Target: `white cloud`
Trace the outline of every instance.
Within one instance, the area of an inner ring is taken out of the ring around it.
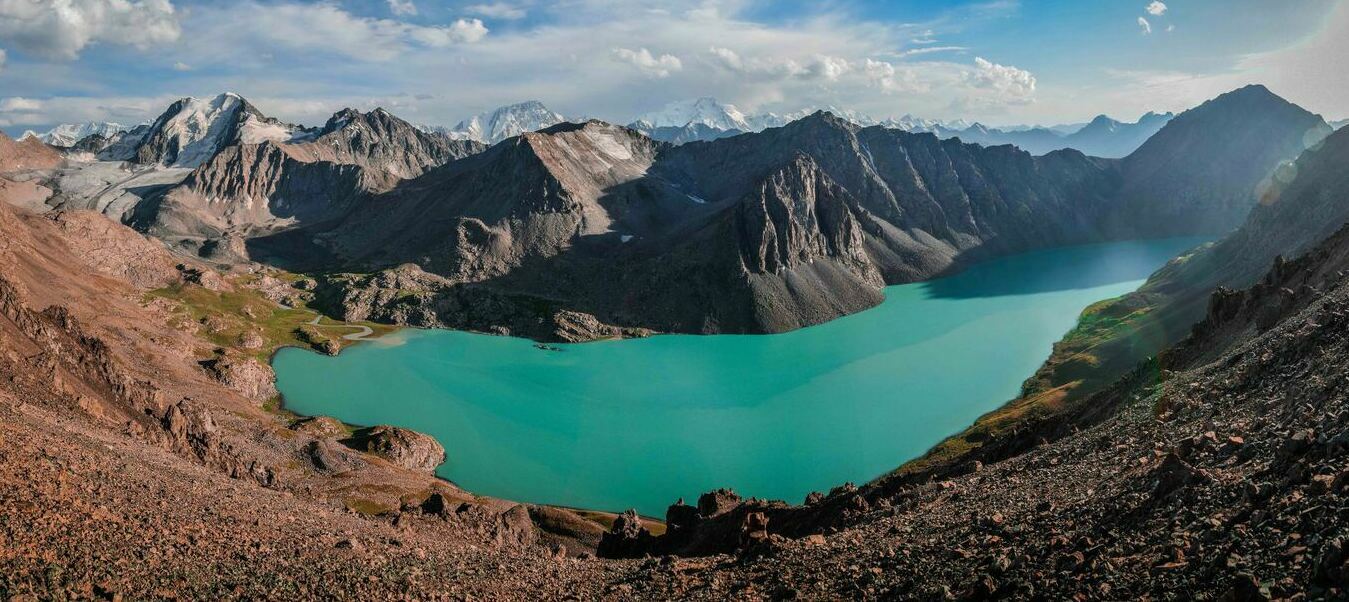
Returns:
[[[668,77],[672,73],[683,69],[682,61],[673,55],[665,54],[656,57],[645,48],[640,48],[635,51],[625,48],[613,48],[613,56],[620,61],[634,65],[640,70],[655,77],[662,78]]]
[[[1154,0],[1147,5],[1145,10],[1148,13],[1155,16],[1161,16],[1165,14],[1168,8],[1166,4],[1158,0]]]
[[[968,47],[958,46],[927,46],[898,52],[896,56],[905,57],[944,52],[962,52],[968,50]]]
[[[454,44],[479,42],[488,34],[488,30],[480,19],[459,19],[445,27],[414,27],[408,30],[412,38],[432,48],[443,48]]]
[[[188,64],[180,61],[174,63],[173,68],[176,71],[183,72],[192,71],[192,66]]]
[[[1151,25],[1147,19],[1141,16],[1137,18],[1137,22],[1143,35],[1148,35],[1152,33],[1152,29]]]
[[[15,49],[48,59],[73,60],[89,45],[102,42],[130,46],[143,50],[159,45],[176,41],[182,35],[178,16],[170,0],[0,0],[0,36]]]
[[[269,115],[297,123],[318,124],[342,106],[366,107],[372,94],[384,95],[380,104],[413,122],[450,125],[465,117],[507,103],[536,97],[564,114],[590,115],[620,123],[674,99],[711,95],[749,111],[791,112],[805,107],[833,105],[882,117],[911,113],[937,118],[987,119],[1035,101],[1034,76],[1022,70],[966,57],[936,52],[946,44],[919,44],[913,40],[940,41],[951,29],[943,23],[908,24],[867,21],[827,12],[785,22],[759,23],[742,17],[747,0],[568,0],[566,12],[546,23],[490,32],[477,18],[433,25],[353,14],[335,2],[308,3],[295,0],[245,0],[229,3],[196,4],[181,13],[184,35],[165,64],[179,61],[195,68],[193,72],[147,83],[146,99],[107,98],[94,84],[70,94],[87,98],[48,98],[41,114],[23,118],[24,125],[95,120],[137,123],[158,114],[172,99],[185,95],[205,96],[232,89],[245,95]],[[102,82],[75,64],[55,82]],[[56,85],[34,85],[5,92],[36,97]],[[895,51],[918,45],[924,49],[907,55]],[[504,0],[513,6],[532,6],[521,0]],[[464,15],[492,18],[466,9]]]
[[[715,63],[724,69],[742,75],[771,80],[776,79],[782,80],[791,79],[809,80],[820,79],[832,81],[853,70],[851,62],[845,58],[823,54],[816,54],[805,57],[793,57],[780,55],[743,58],[736,51],[722,47],[713,47],[708,51]]]
[[[0,100],[0,113],[33,112],[41,110],[43,106],[42,102],[38,100],[20,97],[11,97]]]
[[[269,4],[249,2],[216,5],[194,11],[191,25],[200,30],[194,33],[193,44],[182,50],[195,56],[194,65],[216,61],[237,61],[240,47],[255,49],[243,60],[255,60],[287,52],[300,51],[335,55],[362,61],[387,61],[420,48],[442,49],[453,45],[479,43],[489,32],[480,19],[459,19],[448,25],[423,26],[395,20],[358,16],[330,3],[311,4],[291,2]]]
[[[388,8],[393,14],[401,16],[418,14],[418,10],[415,4],[412,0],[387,0]]]
[[[975,57],[975,69],[967,74],[966,78],[974,87],[992,91],[1009,100],[1014,100],[1018,101],[1027,99],[1034,95],[1037,83],[1035,76],[1028,71],[1012,66],[1005,66],[991,62],[981,57]]]
[[[521,19],[527,16],[527,12],[524,8],[504,2],[495,2],[493,3],[476,4],[465,7],[465,11],[471,14],[485,17],[508,20],[514,20]]]

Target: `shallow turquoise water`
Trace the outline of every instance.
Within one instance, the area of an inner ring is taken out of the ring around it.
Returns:
[[[522,501],[616,510],[632,507],[659,517],[675,498],[695,499],[701,492],[727,485],[743,495],[801,501],[808,492],[870,479],[914,457],[1014,396],[1087,304],[1131,291],[1168,259],[1201,241],[1177,239],[1106,244],[1030,253],[977,265],[956,276],[924,283],[888,287],[882,306],[819,326],[779,335],[671,336],[561,346],[562,351],[539,350],[528,340],[450,331],[404,331],[330,357],[298,349],[283,349],[273,361],[287,408],[306,415],[327,414],[355,424],[394,424],[430,433],[446,446],[449,458],[439,473],[474,492]]]

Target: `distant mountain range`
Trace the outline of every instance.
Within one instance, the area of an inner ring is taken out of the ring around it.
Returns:
[[[25,132],[24,137],[32,136],[48,144],[59,147],[72,147],[78,142],[92,135],[98,135],[105,138],[110,138],[122,132],[132,129],[131,127],[109,122],[88,122],[79,124],[60,124],[44,133],[39,134],[31,131]]]
[[[960,121],[945,122],[921,119],[907,114],[899,118],[876,119],[854,111],[847,111],[832,107],[804,110],[784,115],[769,113],[761,115],[746,115],[733,105],[721,103],[713,98],[705,98],[671,103],[659,111],[643,115],[629,126],[658,140],[681,144],[693,141],[717,139],[740,133],[760,131],[769,127],[779,127],[817,111],[824,111],[861,126],[879,126],[913,132],[930,132],[943,139],[954,138],[987,146],[1010,144],[1037,155],[1071,147],[1092,156],[1120,158],[1129,154],[1175,115],[1148,113],[1133,123],[1121,122],[1102,115],[1085,124],[1047,127],[1035,126],[1020,126],[999,129]]]
[[[1330,124],[1333,128],[1337,130],[1349,124],[1349,119],[1332,122]]]
[[[800,110],[784,114],[769,113],[750,115],[708,96],[691,100],[671,102],[660,110],[642,115],[628,126],[658,141],[680,144],[697,141],[707,141],[784,125],[821,110],[861,126],[880,126],[912,132],[930,132],[944,139],[953,138],[986,146],[1012,144],[1037,156],[1069,147],[1095,157],[1120,158],[1130,153],[1174,116],[1149,112],[1133,123],[1118,121],[1102,115],[1085,124],[991,128],[975,122],[927,120],[908,115],[897,118],[876,119],[858,112],[828,106]],[[525,132],[537,131],[569,120],[538,101],[533,100],[505,106],[463,120],[453,127],[418,125],[419,129],[457,139],[493,144]],[[80,141],[98,135],[76,150],[97,151],[120,140],[124,134],[137,128],[114,123],[61,124],[44,133],[27,132],[24,136],[35,136],[52,146],[74,149]],[[234,102],[226,99],[220,107],[209,106],[214,100],[193,101],[198,104],[182,108],[181,124],[210,121],[214,112],[234,113]],[[247,127],[249,136],[277,140],[306,135],[307,128],[275,122]],[[202,158],[193,154],[202,149],[186,149],[188,162]],[[187,134],[213,138],[212,133]]]

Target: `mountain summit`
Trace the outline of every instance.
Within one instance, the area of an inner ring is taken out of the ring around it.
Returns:
[[[697,99],[671,102],[660,110],[642,115],[633,123],[641,129],[673,127],[680,128],[690,125],[701,125],[711,129],[724,130],[752,131],[757,129],[750,124],[746,116],[733,105],[722,103],[711,97],[703,97]]]
[[[113,159],[132,160],[138,163],[191,168],[202,164],[227,146],[238,143],[254,144],[266,141],[286,142],[312,137],[312,132],[265,116],[255,107],[239,95],[227,92],[210,99],[184,98],[174,103],[162,114],[136,139],[125,146],[130,147],[130,156],[108,157]]]
[[[501,107],[489,112],[485,112],[460,122],[452,130],[440,130],[454,138],[470,140],[491,144],[528,132],[537,131],[567,121],[565,117],[553,111],[536,99]]]

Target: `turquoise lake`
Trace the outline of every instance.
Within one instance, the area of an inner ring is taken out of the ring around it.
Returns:
[[[1104,244],[1036,252],[985,262],[949,278],[886,288],[886,301],[876,308],[818,326],[778,335],[664,336],[560,346],[561,351],[541,350],[529,340],[452,331],[405,330],[330,357],[299,349],[283,349],[274,358],[278,384],[288,409],[307,415],[330,415],[353,424],[393,424],[435,435],[449,455],[439,474],[476,493],[523,501],[618,511],[631,507],[657,517],[680,496],[688,500],[716,487],[730,487],[742,495],[801,502],[808,492],[871,479],[915,457],[1014,396],[1088,304],[1132,291],[1168,259],[1202,242],[1193,238]]]

